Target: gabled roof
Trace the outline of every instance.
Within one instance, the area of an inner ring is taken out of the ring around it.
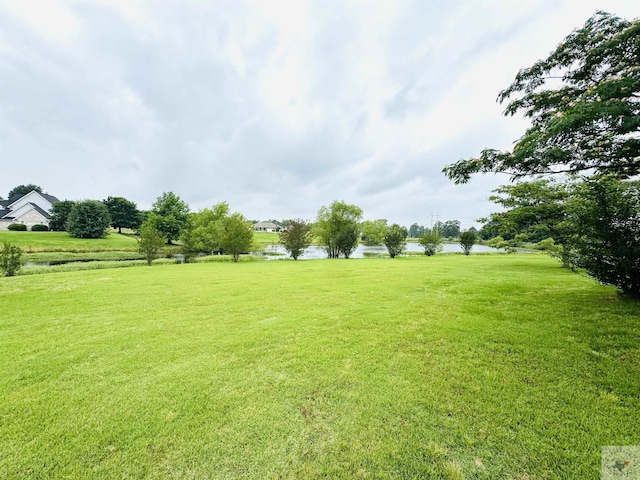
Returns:
[[[30,205],[39,213],[45,218],[49,219],[51,216],[49,213],[36,204],[29,202],[29,206]]]
[[[0,219],[5,217],[5,215],[7,215],[12,211],[9,209],[1,209],[0,212]]]
[[[260,228],[273,228],[273,229],[277,228],[277,225],[275,223],[269,222],[259,222],[254,224],[254,229],[255,227]]]
[[[20,194],[11,196],[8,201],[2,201],[7,203],[4,207],[9,207],[24,197],[33,193],[39,195],[46,200],[52,204],[60,201],[54,196],[44,193],[37,192],[35,189],[25,194]]]

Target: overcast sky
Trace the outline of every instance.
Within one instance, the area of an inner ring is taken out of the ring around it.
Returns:
[[[414,222],[429,226],[434,219],[459,219],[465,227],[497,208],[487,200],[492,189],[509,181],[507,176],[476,176],[468,185],[454,185],[440,172],[445,165],[478,154],[483,147],[508,149],[528,125],[522,118],[504,118],[496,97],[499,91],[510,84],[518,70],[542,58],[599,8],[629,19],[640,17],[640,1],[463,1],[313,2],[111,1],[54,1],[0,0],[0,197],[19,184],[35,183],[60,199],[100,199],[122,195],[146,209],[165,191],[174,191],[196,211],[224,200],[249,219],[315,218],[318,208],[339,199],[362,207],[365,219],[383,218],[408,226]]]

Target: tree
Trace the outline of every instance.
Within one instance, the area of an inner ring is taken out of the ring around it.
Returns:
[[[138,245],[138,250],[140,254],[144,256],[147,262],[148,266],[152,265],[153,260],[157,258],[159,253],[165,242],[165,240],[161,233],[160,233],[151,222],[145,222],[140,229],[140,236],[136,238]]]
[[[148,219],[167,240],[167,244],[172,244],[172,241],[178,239],[182,231],[186,227],[189,210],[189,205],[172,192],[164,192],[153,204]]]
[[[471,251],[473,246],[476,242],[477,238],[477,234],[474,231],[468,230],[461,233],[459,237],[459,242],[462,248],[465,255],[469,255]]]
[[[623,181],[614,177],[600,177],[590,179],[577,185],[568,205],[568,219],[565,225],[567,232],[562,254],[564,262],[570,267],[583,269],[599,282],[616,286],[626,293],[640,298],[640,181]]]
[[[312,236],[311,225],[307,222],[301,219],[293,219],[285,222],[285,228],[279,232],[279,241],[295,261],[298,257],[303,254],[304,250],[310,246],[312,241]]]
[[[19,185],[15,187],[10,191],[8,195],[8,199],[11,200],[15,196],[20,196],[25,195],[30,192],[35,190],[36,192],[40,193],[44,192],[40,186],[33,184],[29,184],[27,185]]]
[[[20,261],[22,253],[22,249],[18,246],[12,245],[8,242],[4,242],[2,250],[0,250],[0,271],[6,276],[13,276],[21,269],[21,263]]]
[[[410,226],[409,230],[408,235],[411,238],[417,238],[421,237],[424,233],[425,228],[424,227],[415,223]]]
[[[384,242],[385,234],[388,228],[386,219],[377,219],[377,220],[371,221],[367,220],[362,223],[362,232],[361,239],[364,244],[370,246],[382,244]]]
[[[397,224],[393,224],[386,230],[384,237],[384,243],[388,251],[391,258],[393,258],[402,253],[406,245],[406,240],[408,233],[407,229]]]
[[[239,213],[235,213],[224,218],[223,223],[224,232],[221,241],[221,245],[224,251],[232,255],[234,262],[238,262],[240,253],[248,253],[252,245],[254,232],[252,223],[246,220],[244,216]]]
[[[188,218],[187,224],[180,237],[183,245],[183,252],[186,258],[196,253],[211,254],[222,250],[222,239],[224,231],[224,219],[229,215],[229,205],[225,202],[220,202],[211,209],[206,208],[196,213],[191,213]]]
[[[438,252],[442,250],[442,238],[437,231],[428,230],[420,237],[419,241],[420,245],[422,245],[425,251],[425,255],[431,256]]]
[[[466,183],[474,173],[499,172],[509,174],[513,179],[530,175],[566,172],[575,173],[588,172],[615,174],[628,177],[640,174],[640,137],[636,134],[640,128],[640,74],[640,20],[627,21],[603,12],[598,12],[585,23],[584,27],[571,33],[548,57],[519,72],[511,85],[498,95],[499,103],[510,100],[504,115],[514,115],[520,112],[531,119],[532,125],[516,143],[511,153],[486,148],[478,158],[464,159],[444,168],[443,172],[457,183]],[[555,88],[547,84],[559,80],[561,84]],[[511,100],[517,93],[522,95]]]
[[[441,236],[449,238],[456,238],[460,234],[460,230],[461,222],[457,220],[449,220],[445,222],[436,222],[433,227],[433,230],[438,232]]]
[[[49,222],[49,226],[51,230],[56,231],[66,231],[67,227],[68,218],[72,208],[75,202],[70,200],[63,200],[65,201],[60,201],[53,204],[50,211],[51,215]]]
[[[72,237],[81,238],[102,238],[106,236],[111,223],[111,218],[106,206],[102,202],[94,200],[85,200],[74,203],[69,213],[67,224],[67,230]]]
[[[491,214],[490,221],[494,226],[495,236],[501,236],[507,240],[512,240],[517,236],[527,241],[536,243],[549,238],[553,238],[555,242],[561,241],[561,233],[558,227],[565,218],[566,203],[569,196],[569,190],[567,185],[550,179],[540,179],[530,182],[521,182],[511,185],[502,186],[494,190],[495,195],[489,196],[490,200],[503,207],[505,211]]]
[[[118,233],[122,233],[121,229],[124,228],[136,229],[141,226],[139,212],[135,203],[122,197],[112,197],[110,196],[102,202],[106,205],[112,220],[111,226],[118,229]]]
[[[320,245],[326,249],[329,258],[338,258],[341,254],[347,259],[357,247],[360,238],[361,228],[360,224],[362,217],[362,210],[355,205],[348,204],[342,201],[333,201],[329,207],[324,206],[318,211],[316,225],[315,224],[316,236]]]

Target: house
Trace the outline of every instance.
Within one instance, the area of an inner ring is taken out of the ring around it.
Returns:
[[[270,222],[258,222],[253,225],[253,227],[254,231],[258,231],[275,232],[279,231],[279,227],[274,223]]]
[[[50,215],[50,211],[53,204],[59,201],[56,197],[34,190],[26,194],[13,196],[7,200],[0,201],[0,230],[7,230],[9,225],[16,223],[25,224],[29,230],[34,225],[40,224],[49,226]]]

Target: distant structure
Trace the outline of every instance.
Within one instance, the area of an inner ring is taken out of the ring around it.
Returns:
[[[279,227],[274,223],[270,222],[258,222],[253,225],[253,227],[254,231],[275,232],[279,231]]]
[[[7,200],[0,201],[0,230],[7,230],[9,225],[16,223],[25,224],[29,230],[35,225],[45,225],[49,228],[49,222],[51,217],[50,211],[53,204],[60,201],[54,196],[32,190],[32,191],[26,194],[13,196]]]

